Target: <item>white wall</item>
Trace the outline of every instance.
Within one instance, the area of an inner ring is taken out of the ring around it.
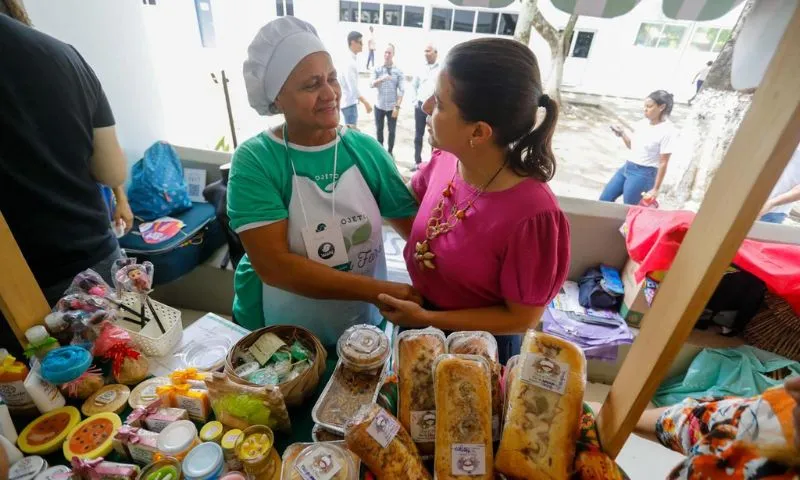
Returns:
[[[152,51],[146,39],[147,33],[141,0],[25,0],[25,6],[36,28],[74,46],[94,70],[102,84],[110,103],[116,119],[119,139],[130,162],[136,160],[151,143],[166,136],[164,112],[159,84],[161,80],[153,61]]]

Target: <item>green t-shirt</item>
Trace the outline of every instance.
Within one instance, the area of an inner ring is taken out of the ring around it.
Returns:
[[[228,188],[228,211],[231,227],[238,232],[289,219],[289,251],[306,257],[301,228],[330,220],[335,195],[335,220],[340,223],[350,262],[339,269],[384,279],[386,268],[382,241],[381,218],[405,218],[415,215],[417,206],[387,152],[372,138],[354,130],[343,128],[336,140],[318,147],[308,147],[290,144],[288,152],[283,140],[270,131],[261,133],[240,145],[234,154]],[[240,324],[251,329],[273,324],[299,324],[312,330],[328,345],[333,344],[344,329],[355,323],[376,323],[381,320],[373,306],[360,302],[309,299],[263,284],[245,255],[237,268],[234,285],[236,295],[233,307],[235,317]],[[336,152],[336,173],[332,171]]]

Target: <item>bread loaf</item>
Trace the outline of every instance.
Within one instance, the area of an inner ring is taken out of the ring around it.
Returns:
[[[348,449],[357,455],[380,480],[401,479],[430,480],[432,477],[422,464],[417,448],[406,430],[399,423],[397,419],[376,404],[369,404],[361,407],[353,418],[346,424],[345,441]]]
[[[576,345],[556,337],[530,330],[526,335],[519,361],[513,368],[503,433],[496,457],[495,468],[500,472],[515,478],[551,480],[562,480],[568,478],[572,470],[576,444],[578,437],[585,383],[586,362],[583,353]]]
[[[484,357],[489,363],[491,371],[492,403],[492,433],[494,442],[499,442],[502,422],[503,406],[504,401],[501,386],[502,367],[498,360],[498,349],[496,339],[490,333],[483,331],[463,331],[451,333],[447,338],[447,352],[453,354],[476,355]]]
[[[437,414],[434,470],[437,480],[490,480],[494,478],[493,464],[491,410],[492,406],[490,381],[491,375],[488,363],[484,358],[470,355],[446,355],[439,358],[435,365],[435,384]]]
[[[409,432],[422,455],[432,455],[434,447],[436,414],[432,368],[434,360],[440,355],[445,353],[445,335],[439,330],[430,328],[422,330],[411,330],[403,332],[398,336],[397,355],[397,367],[399,395],[398,415],[401,425]]]

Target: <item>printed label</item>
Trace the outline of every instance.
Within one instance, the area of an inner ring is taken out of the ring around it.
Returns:
[[[27,407],[33,405],[33,401],[25,389],[23,381],[15,381],[11,382],[0,384],[0,395],[9,407]]]
[[[481,444],[453,444],[451,452],[451,474],[458,476],[480,476],[486,474],[485,453],[485,445]]]
[[[148,430],[158,433],[165,429],[169,424],[170,422],[164,420],[145,418],[145,424]]]
[[[177,396],[176,402],[179,408],[185,409],[188,413],[190,417],[201,418],[205,415],[203,415],[202,401],[199,399],[192,398],[184,396]]]
[[[370,330],[360,330],[352,336],[349,343],[354,349],[360,353],[367,354],[374,352],[380,344],[381,334]]]
[[[524,356],[520,377],[523,382],[563,395],[565,391],[567,378],[570,368],[568,364],[554,360],[538,354],[529,353]]]
[[[140,400],[145,403],[150,403],[158,398],[156,391],[157,386],[159,385],[153,384],[147,386],[141,391],[140,396]]]
[[[410,411],[410,435],[415,442],[431,442],[435,441],[436,414],[436,410],[431,410],[427,411]]]
[[[116,391],[112,390],[108,390],[100,395],[96,396],[94,402],[96,406],[104,406],[112,402],[116,399],[117,395]]]
[[[300,473],[304,480],[330,480],[338,473],[341,467],[336,460],[332,451],[324,447],[316,449],[313,454],[308,456],[295,466],[296,470]]]
[[[146,465],[154,461],[155,451],[149,448],[140,446],[136,444],[129,444],[127,445],[130,455],[134,462]]]
[[[367,429],[368,434],[383,448],[386,448],[392,441],[401,427],[395,419],[385,412],[379,412]]]

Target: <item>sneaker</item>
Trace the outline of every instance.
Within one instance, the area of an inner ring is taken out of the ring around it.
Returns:
[[[419,170],[419,164],[414,164],[410,169],[411,172],[415,172]]]

